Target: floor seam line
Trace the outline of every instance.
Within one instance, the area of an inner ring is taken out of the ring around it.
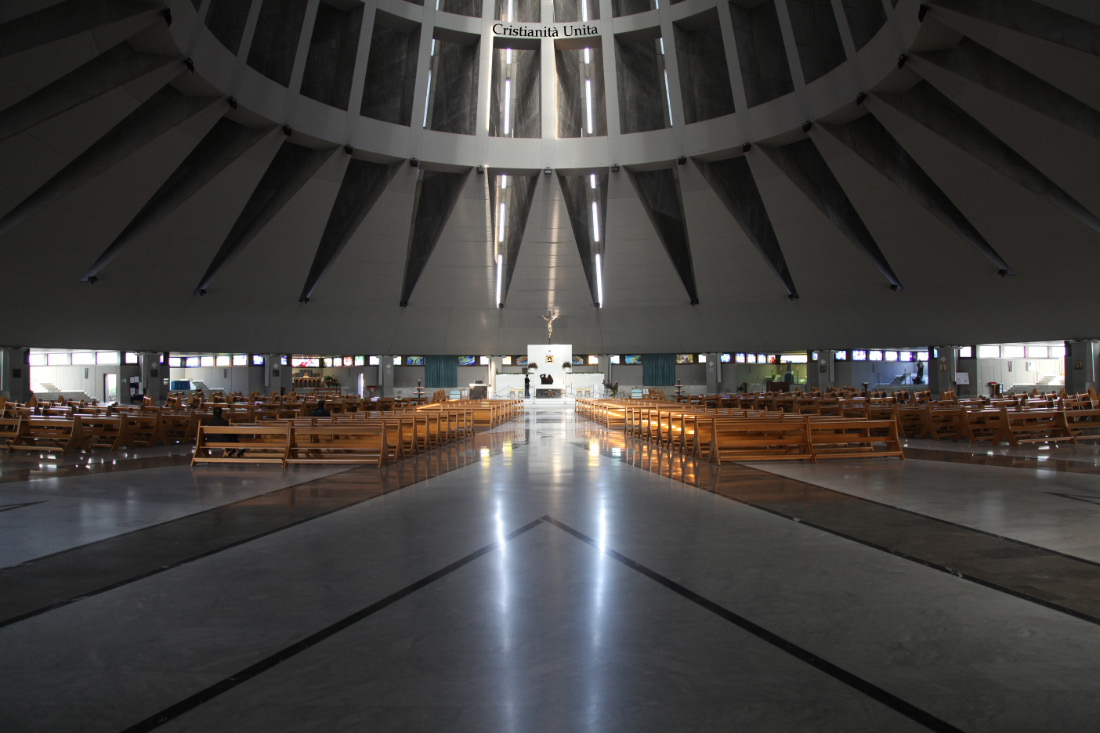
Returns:
[[[960,731],[962,730],[846,669],[826,660],[810,651],[661,574],[623,554],[609,548],[601,549],[596,541],[572,527],[548,515],[543,517],[544,521],[594,548],[628,568],[671,590],[695,605],[717,616],[770,645],[807,664],[916,722],[936,731]]]

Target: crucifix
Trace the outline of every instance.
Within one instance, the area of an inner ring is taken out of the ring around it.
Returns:
[[[540,318],[544,319],[547,323],[548,344],[551,343],[552,331],[552,324],[559,316],[548,309],[547,315],[540,315]]]

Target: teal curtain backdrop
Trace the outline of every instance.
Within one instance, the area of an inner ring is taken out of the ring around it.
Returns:
[[[425,355],[425,388],[434,389],[453,387],[458,386],[457,365],[457,355]]]
[[[666,386],[675,384],[675,354],[643,354],[643,386]]]

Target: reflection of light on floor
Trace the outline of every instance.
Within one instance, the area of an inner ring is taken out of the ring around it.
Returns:
[[[621,457],[621,449],[618,447],[612,447],[611,452],[612,457],[618,458]]]
[[[511,442],[505,442],[502,446],[502,451],[505,456],[511,456],[513,445]]]
[[[488,459],[490,455],[490,450],[487,446],[480,449],[480,455],[482,459]]]

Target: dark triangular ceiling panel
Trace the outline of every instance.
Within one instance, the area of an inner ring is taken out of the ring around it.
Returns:
[[[305,303],[310,299],[322,276],[343,250],[387,186],[397,168],[395,164],[389,165],[356,159],[352,159],[346,168],[340,189],[335,200],[299,300]]]
[[[316,150],[285,141],[274,157],[195,290],[197,294],[203,295],[219,273],[291,199],[333,153],[333,148]]]
[[[701,165],[704,176],[716,194],[782,283],[789,297],[797,299],[798,293],[765,205],[747,161],[743,156]]]
[[[640,200],[680,279],[693,306],[699,303],[681,194],[675,169],[668,168],[651,171],[628,171]]]
[[[934,83],[928,69],[922,66],[923,61],[988,89],[1061,123],[1071,126],[1089,136],[1100,138],[1100,112],[1069,95],[1031,73],[965,37],[955,48],[944,51],[927,52],[915,55],[912,60],[913,68]]]
[[[162,84],[166,84],[183,65],[179,59],[139,53],[122,43],[8,108],[0,116],[0,142],[104,94],[121,85],[127,84],[148,74],[159,72],[163,75]]]
[[[538,173],[523,175],[507,174],[507,187],[500,186],[501,174],[492,171],[487,177],[489,185],[490,217],[494,240],[498,246],[503,245],[504,264],[501,303],[506,302],[535,192],[538,182]],[[503,201],[506,210],[503,233],[500,227],[500,205]]]
[[[860,216],[813,142],[807,138],[788,145],[774,148],[761,146],[767,155],[783,172],[810,200],[875,266],[890,283],[892,288],[901,289],[901,283]]]
[[[253,129],[222,118],[199,143],[85,273],[81,279],[86,281],[97,276],[125,247],[155,226],[274,129],[270,127]]]
[[[603,255],[606,230],[607,193],[609,177],[606,168],[597,173],[592,172],[575,175],[559,175],[559,181],[571,227],[580,257],[582,266],[594,305],[600,307],[595,266],[595,254]],[[595,236],[592,219],[592,202],[596,203],[598,220],[595,225],[599,231],[599,242],[593,240]],[[592,187],[593,175],[597,186]]]
[[[1100,26],[1054,9],[1044,4],[1028,0],[939,0],[930,7],[934,15],[938,6],[1025,34],[1094,55],[1100,54]]]
[[[9,230],[45,206],[59,199],[111,167],[172,128],[224,101],[216,97],[193,97],[182,94],[171,87],[165,87],[153,95],[48,181],[6,214],[0,222],[0,233]]]
[[[410,236],[400,302],[401,307],[406,307],[417,283],[461,194],[469,169],[457,173],[420,169],[417,184]]]
[[[981,254],[994,263],[1002,274],[1013,274],[1012,269],[931,178],[891,135],[883,125],[870,114],[844,125],[821,125],[824,129],[862,158],[915,201],[975,247]]]
[[[877,96],[902,113],[980,160],[990,167],[1035,193],[1100,233],[1100,219],[1073,198],[1011,147],[998,138],[951,100],[924,80],[903,94],[882,94]],[[875,96],[868,101],[874,105]]]
[[[164,9],[151,3],[134,0],[69,0],[0,25],[0,58],[12,55],[132,17],[147,15],[151,23]]]

